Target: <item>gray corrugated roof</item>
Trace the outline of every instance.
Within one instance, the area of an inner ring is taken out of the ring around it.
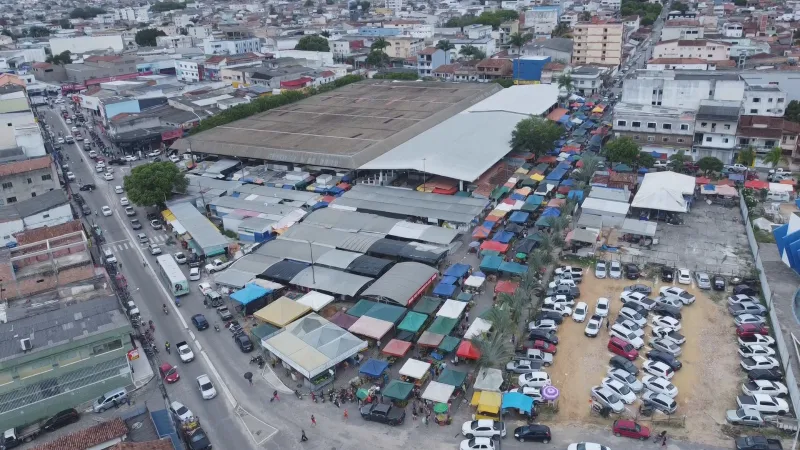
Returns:
[[[370,283],[374,279],[368,277],[360,276],[337,270],[315,265],[314,267],[308,267],[300,272],[291,280],[291,284],[315,290],[337,295],[354,296],[360,292],[366,284]]]
[[[363,254],[341,250],[331,250],[317,260],[317,264],[334,268],[344,270],[356,259]]]
[[[696,115],[696,119],[719,120],[731,120],[735,121],[738,120],[740,107],[735,106],[723,106],[701,105]]]
[[[316,244],[310,244],[306,241],[292,240],[284,238],[280,238],[275,240],[267,242],[254,252],[256,254],[270,256],[281,259],[289,259],[302,262],[312,262],[312,256],[314,261],[329,251],[333,250],[333,247]]]
[[[20,345],[20,338],[30,338],[34,348],[28,354],[61,345],[75,339],[84,339],[88,336],[122,328],[130,328],[129,323],[119,308],[119,304],[115,298],[103,298],[79,302],[75,304],[68,305],[61,303],[56,303],[54,309],[7,323],[0,324],[0,361],[23,355]]]
[[[390,300],[402,306],[406,306],[413,295],[432,277],[437,274],[437,270],[424,264],[413,262],[402,262],[395,265],[373,283],[367,290],[362,293],[362,296],[369,296],[380,299],[385,299]]]
[[[327,229],[304,223],[297,223],[290,227],[282,234],[280,239],[288,239],[311,242],[329,247],[361,253],[365,253],[369,248],[373,244],[384,237],[382,235],[359,232],[351,232],[333,229]]]
[[[235,189],[234,192],[238,192],[241,194],[250,194],[259,196],[276,198],[284,200],[301,201],[312,205],[321,195],[313,192],[311,192],[276,188],[267,186],[261,186],[250,184],[245,184]],[[247,195],[243,195],[240,197],[244,197]]]
[[[315,225],[325,228],[337,229],[347,231],[364,231],[376,233],[387,234],[401,220],[397,219],[383,217],[373,214],[341,210],[330,208],[323,208],[310,213],[303,219],[303,223]]]
[[[219,247],[228,245],[229,239],[220,233],[218,229],[202,214],[189,202],[176,204],[169,206],[170,210],[183,227],[188,231],[195,243],[205,250],[212,250]]]
[[[278,220],[298,209],[292,206],[280,205],[265,205],[264,202],[259,202],[258,199],[252,200],[246,200],[240,197],[223,196],[210,201],[209,204],[213,206],[240,210],[251,211],[267,215],[267,218]]]
[[[67,198],[64,192],[60,189],[55,189],[39,195],[38,195],[27,200],[21,201],[0,207],[0,218],[5,219],[9,219],[24,218],[56,207],[67,203]]]

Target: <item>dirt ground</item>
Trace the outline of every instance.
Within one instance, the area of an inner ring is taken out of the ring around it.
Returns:
[[[686,415],[685,428],[669,428],[672,436],[710,445],[729,445],[730,438],[721,433],[725,410],[735,408],[735,397],[745,376],[740,369],[733,324],[725,306],[725,295],[700,290],[693,286],[682,286],[697,296],[697,302],[683,308],[682,333],[686,339],[680,359],[684,365],[672,380],[679,390],[677,400],[679,407],[675,417]],[[607,429],[616,417],[606,419],[590,414],[590,388],[599,384],[605,376],[611,354],[607,349],[608,335],[604,328],[597,338],[588,338],[583,333],[585,323],[577,323],[569,318],[559,329],[558,355],[550,371],[554,386],[560,388],[561,396],[558,405],[558,412],[552,419],[555,423],[566,424],[575,423],[594,424]],[[593,268],[589,268],[581,285],[581,301],[587,302],[592,312],[599,296],[611,299],[611,313],[608,317],[613,321],[622,305],[620,297],[623,287],[635,283],[629,280],[599,280],[594,277]],[[652,287],[655,294],[663,285],[657,277],[636,281]],[[628,406],[626,415],[635,419],[640,401]],[[648,347],[646,343],[635,364],[641,368]],[[645,343],[651,338],[649,320],[645,333]],[[662,424],[650,427],[659,431],[665,428]],[[640,418],[641,422],[648,425],[648,418]],[[666,418],[657,412],[656,418]]]

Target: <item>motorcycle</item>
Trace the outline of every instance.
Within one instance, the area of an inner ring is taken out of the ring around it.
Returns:
[[[214,327],[215,331],[219,332],[220,330],[220,328],[218,324],[216,323],[215,322]]]
[[[261,355],[257,355],[257,356],[252,357],[250,361],[251,365],[253,363],[262,364],[264,361],[262,356]]]
[[[169,314],[169,311],[167,307],[165,305],[162,310],[163,310],[164,314],[167,315]]]
[[[165,349],[168,354],[171,354],[170,346],[167,342],[167,344],[165,344]]]
[[[297,398],[302,400],[303,396],[302,397],[302,393],[300,393],[299,389],[296,389],[294,392]]]

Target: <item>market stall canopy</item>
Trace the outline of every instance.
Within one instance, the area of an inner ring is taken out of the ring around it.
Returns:
[[[480,264],[479,268],[483,271],[490,272],[494,272],[498,270],[503,261],[503,258],[499,256],[484,256]]]
[[[406,316],[398,326],[398,329],[408,331],[413,333],[417,333],[425,323],[429,317],[427,315],[420,313],[411,311],[406,314]]]
[[[496,285],[494,291],[496,293],[503,293],[511,295],[515,292],[519,285],[519,283],[514,282],[506,280],[500,280]]]
[[[620,230],[622,233],[638,235],[651,237],[655,236],[657,226],[656,222],[645,221],[629,218],[624,220]]]
[[[515,275],[521,275],[527,272],[528,266],[516,262],[510,261],[504,261],[498,269],[500,272]]]
[[[596,244],[599,234],[598,230],[592,230],[582,229],[578,228],[569,232],[566,239],[567,242],[579,242],[591,244]]]
[[[390,331],[393,326],[392,323],[366,316],[362,316],[347,330],[352,333],[373,339],[380,340]]]
[[[302,287],[321,291],[339,295],[343,295],[352,297],[359,293],[366,285],[374,280],[371,278],[352,274],[342,271],[316,265],[313,267],[308,267],[299,273],[291,280],[290,284]]]
[[[480,227],[476,227],[472,234],[473,239],[486,239],[491,233],[491,228],[486,227],[482,226],[478,226]]]
[[[343,311],[337,311],[330,319],[331,322],[343,328],[343,329],[347,329],[355,323],[358,319],[358,318],[350,315]]]
[[[442,300],[438,298],[427,296],[423,296],[415,305],[412,311],[428,315],[431,315],[438,309],[442,302]]]
[[[480,288],[485,282],[485,277],[480,277],[472,275],[465,280],[464,285],[468,287],[475,288]]]
[[[437,379],[439,383],[447,384],[455,387],[459,387],[463,385],[467,378],[467,373],[461,372],[453,369],[447,366]]]
[[[468,340],[462,340],[462,341],[457,350],[456,355],[461,358],[473,360],[477,360],[481,355],[479,350],[475,344]]]
[[[443,276],[440,280],[441,285],[442,284],[446,284],[455,285],[458,281],[459,279],[453,276]]]
[[[492,324],[488,321],[481,318],[475,318],[474,320],[467,330],[464,336],[464,339],[470,340],[484,333],[488,332],[491,328]]]
[[[794,186],[788,184],[776,183],[769,183],[769,191],[774,193],[785,192],[786,192],[790,193],[794,191]]]
[[[529,213],[521,211],[516,211],[510,216],[509,221],[513,223],[520,223],[520,224],[524,223],[528,220],[529,216]]]
[[[364,316],[372,317],[377,319],[382,320],[395,324],[400,321],[400,320],[406,312],[406,309],[398,306],[381,303],[377,303],[365,313]]]
[[[277,299],[254,313],[254,317],[259,320],[269,323],[277,327],[284,327],[298,318],[311,311],[310,307],[299,303],[285,296]]]
[[[725,197],[733,197],[735,198],[739,196],[738,192],[733,186],[727,185],[717,185],[716,189],[716,193]]]
[[[458,278],[462,278],[468,274],[471,268],[471,266],[467,264],[456,263],[447,268],[448,269],[444,272],[444,276],[450,276]]]
[[[416,344],[422,347],[427,347],[434,348],[439,346],[444,338],[444,334],[434,333],[430,331],[424,331],[420,337]]]
[[[333,367],[367,347],[367,342],[360,339],[334,324],[330,323],[313,312],[287,326],[284,331],[267,339],[262,341],[262,346],[304,376],[310,379]]]
[[[365,314],[376,305],[379,303],[364,299],[360,299],[355,305],[351,307],[347,310],[347,314],[348,314],[354,317],[359,318]]]
[[[442,317],[436,317],[436,318],[427,331],[433,333],[443,335],[441,336],[448,335],[454,329],[459,320],[450,318]]]
[[[523,413],[530,413],[534,406],[534,402],[533,398],[518,392],[511,392],[503,394],[501,409],[516,409]]]
[[[507,243],[503,243],[493,240],[488,241],[484,241],[481,245],[479,249],[483,251],[485,250],[496,251],[500,253],[504,253],[508,250],[509,246]]]
[[[631,207],[674,212],[687,212],[689,206],[683,196],[693,196],[695,185],[695,177],[668,171],[666,172],[655,172],[646,174],[631,204]]]
[[[477,375],[473,387],[477,391],[500,392],[500,388],[504,382],[502,370],[491,368],[482,368]]]
[[[372,359],[372,358],[361,364],[359,372],[360,374],[364,374],[371,377],[377,377],[383,374],[389,365],[387,361]]]
[[[403,376],[407,376],[416,379],[422,379],[426,374],[430,368],[431,364],[427,362],[421,361],[416,359],[410,358],[403,365],[399,370],[399,374]]]
[[[449,353],[455,350],[460,343],[460,339],[456,337],[452,336],[445,336],[444,338],[437,348],[445,353]]]
[[[382,395],[387,398],[397,400],[407,400],[413,390],[414,385],[410,383],[403,382],[398,380],[391,380],[387,386],[382,390]]]
[[[382,353],[392,356],[397,357],[403,357],[408,352],[412,345],[411,342],[395,339],[393,339],[382,349]]]
[[[261,341],[268,339],[276,334],[281,331],[281,329],[270,324],[265,323],[252,328],[251,327],[251,332],[255,338]]]
[[[244,289],[237,291],[230,295],[231,299],[238,302],[243,305],[246,305],[263,297],[271,293],[271,291],[255,284],[247,284]]]
[[[462,315],[467,305],[467,303],[461,301],[449,299],[443,304],[441,308],[436,315],[437,317],[441,316],[450,318],[457,319]]]
[[[433,289],[433,295],[439,296],[445,298],[452,297],[457,287],[451,284],[440,283]]]
[[[769,187],[769,183],[765,181],[759,180],[749,180],[744,183],[745,188],[755,189],[757,190],[764,189],[768,189]]]
[[[379,278],[368,288],[363,293],[363,297],[372,297],[381,300],[385,299],[402,306],[407,306],[413,303],[436,278],[438,274],[437,270],[430,266],[415,262],[402,262],[395,265]]]
[[[297,304],[305,305],[317,312],[326,307],[326,306],[334,301],[334,297],[332,296],[315,291],[310,291],[302,297],[297,300]]]
[[[455,390],[454,386],[433,381],[431,381],[426,388],[421,397],[432,402],[447,403]]]

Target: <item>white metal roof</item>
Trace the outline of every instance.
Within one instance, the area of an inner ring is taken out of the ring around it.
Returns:
[[[557,85],[551,84],[539,84],[537,85],[519,85],[504,89],[474,105],[467,109],[467,112],[509,112],[521,115],[520,119],[524,119],[531,115],[540,116],[544,114],[558,101],[559,89]]]
[[[438,312],[437,311],[436,317],[441,316],[449,318],[456,319],[460,317],[466,307],[467,303],[459,300],[448,299],[442,306]]]
[[[417,379],[423,378],[425,374],[428,370],[432,364],[426,362],[414,359],[408,359],[406,363],[400,368],[399,374],[405,376]]]
[[[693,194],[695,186],[695,177],[684,175],[668,171],[666,172],[656,172],[646,174],[632,203],[631,206],[641,208],[675,212],[686,212],[688,208],[687,204],[683,196]]]
[[[584,211],[588,211],[591,213],[599,213],[599,215],[606,213],[610,215],[625,216],[629,209],[629,205],[625,203],[589,197],[585,199],[581,206]]]
[[[332,296],[315,291],[311,291],[305,295],[297,300],[297,303],[307,306],[311,308],[316,312],[322,309],[329,304],[334,301],[334,297]]]

